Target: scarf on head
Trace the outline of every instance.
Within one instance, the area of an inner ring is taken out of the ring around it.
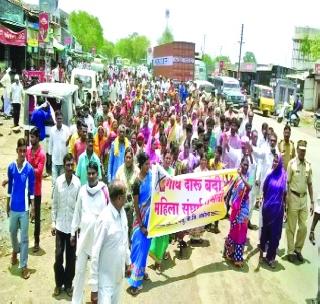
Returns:
[[[117,137],[114,142],[114,154],[115,156],[119,156],[120,148],[120,146],[119,137]],[[129,141],[125,136],[124,144],[125,146],[125,150],[130,145]]]

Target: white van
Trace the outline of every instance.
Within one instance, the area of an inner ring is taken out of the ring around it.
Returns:
[[[29,136],[29,132],[33,126],[30,121],[32,113],[37,106],[45,101],[48,101],[52,110],[53,111],[60,110],[63,115],[63,124],[70,126],[72,125],[76,106],[78,99],[78,86],[70,84],[62,83],[41,83],[33,86],[29,88],[25,91],[24,112],[24,126],[25,136],[28,140]],[[46,138],[49,137],[51,128],[54,124],[53,118],[45,123]]]
[[[83,85],[83,90],[85,94],[84,94],[85,96],[88,91],[92,96],[94,90],[97,94],[97,75],[96,71],[92,70],[76,68],[72,70],[71,77],[71,84],[78,85],[79,85],[79,81],[81,81]]]
[[[222,76],[218,76],[213,78],[213,82],[216,92],[216,94],[223,96],[226,100],[227,103],[231,103],[237,106],[241,107],[244,103],[245,99],[244,95],[241,93],[239,81],[237,79],[230,77]]]

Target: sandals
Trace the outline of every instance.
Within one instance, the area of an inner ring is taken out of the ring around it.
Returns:
[[[316,244],[315,240],[314,231],[310,231],[309,238],[310,242],[314,245]]]
[[[129,294],[133,296],[137,296],[140,292],[142,288],[142,286],[138,287],[129,287],[128,292]]]
[[[22,269],[22,273],[21,274],[22,278],[26,280],[27,279],[30,277],[30,270],[29,269],[25,267],[25,268]]]
[[[242,268],[244,264],[245,263],[238,261],[240,262],[234,262],[234,265],[238,268]]]

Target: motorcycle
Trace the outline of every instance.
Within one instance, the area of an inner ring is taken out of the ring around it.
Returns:
[[[287,122],[287,124],[292,125],[290,126],[298,127],[300,122],[300,119],[297,114],[296,114],[291,111],[291,112],[288,113]]]
[[[288,115],[293,109],[292,105],[287,102],[284,102],[280,109],[277,119],[277,122],[280,123],[286,118],[288,117]]]
[[[277,119],[278,123],[280,123],[285,119],[287,120],[287,124],[291,126],[298,127],[300,122],[300,119],[296,113],[293,113],[293,105],[287,102],[284,102],[284,103],[280,109],[279,114]]]

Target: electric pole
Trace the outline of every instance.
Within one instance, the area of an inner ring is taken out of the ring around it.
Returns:
[[[244,24],[241,25],[241,30],[240,45],[239,53],[238,68],[238,80],[240,80],[240,68],[241,58],[242,52],[243,38],[243,34]]]

